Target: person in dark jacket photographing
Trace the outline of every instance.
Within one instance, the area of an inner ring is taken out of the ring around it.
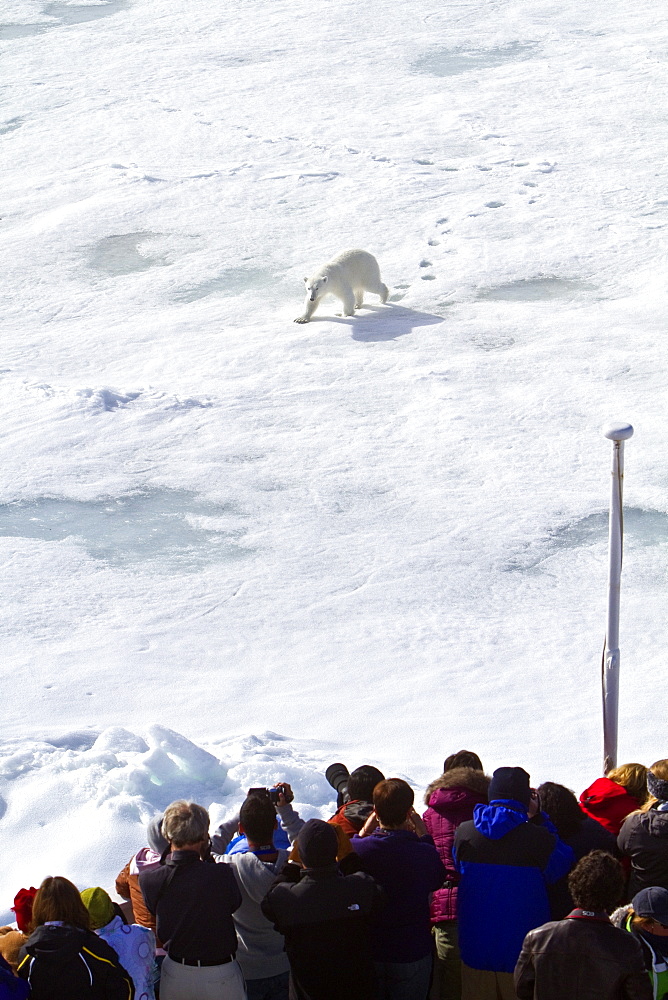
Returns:
[[[519,1000],[651,1000],[653,994],[650,979],[645,969],[641,948],[633,936],[614,926],[608,916],[622,896],[624,885],[624,874],[620,862],[605,851],[595,850],[579,861],[569,876],[568,886],[576,908],[564,919],[548,923],[529,932],[525,938],[514,974],[516,995]]]
[[[243,902],[231,868],[227,865],[214,863],[210,855],[209,815],[206,809],[196,803],[179,800],[167,807],[162,820],[162,832],[169,843],[171,852],[160,867],[140,874],[139,882],[147,907],[157,917],[157,934],[168,953],[162,965],[160,989],[161,1000],[200,1000],[205,996],[211,1000],[245,1000],[246,993],[242,973],[235,959],[237,940],[232,914]]]
[[[290,1000],[341,1000],[348,997],[357,1000],[375,1000],[374,972],[370,942],[370,925],[384,904],[384,894],[373,878],[360,871],[345,876],[337,864],[339,838],[333,825],[318,819],[310,819],[296,837],[302,869],[289,863],[274,883],[261,905],[264,914],[285,937],[285,946],[291,969],[289,993]]]

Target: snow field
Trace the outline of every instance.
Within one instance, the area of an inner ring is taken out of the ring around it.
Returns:
[[[293,779],[300,805],[327,814],[332,795],[321,774],[330,761],[371,762],[424,788],[448,753],[464,745],[479,752],[486,767],[522,763],[536,780],[558,779],[580,791],[599,771],[601,754],[599,664],[604,632],[609,448],[600,425],[618,415],[637,428],[626,450],[627,537],[622,588],[620,759],[651,761],[666,755],[655,720],[662,693],[666,542],[665,416],[666,93],[668,14],[654,4],[491,0],[408,5],[252,0],[240,10],[179,1],[33,4],[11,0],[3,6],[0,46],[7,84],[0,112],[3,355],[0,361],[0,629],[5,720],[0,792],[6,804],[3,899],[51,870],[107,885],[140,842],[144,819],[178,794],[194,794],[230,811],[248,783]],[[329,299],[306,327],[297,327],[305,273],[352,245],[374,252],[391,292],[386,308],[373,299],[353,320],[337,316]]]

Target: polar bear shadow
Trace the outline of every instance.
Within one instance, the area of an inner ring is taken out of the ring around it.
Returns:
[[[354,317],[321,317],[328,322],[351,326],[353,340],[364,342],[378,342],[395,340],[411,333],[415,328],[439,324],[444,322],[443,316],[422,312],[392,303],[381,305],[364,304],[364,314],[356,313]]]

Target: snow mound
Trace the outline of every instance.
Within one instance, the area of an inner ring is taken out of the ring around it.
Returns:
[[[11,903],[20,886],[39,885],[45,876],[60,874],[72,879],[80,889],[100,884],[113,893],[115,877],[137,849],[145,845],[146,822],[177,798],[198,801],[210,810],[213,825],[235,814],[249,786],[270,786],[280,780],[290,782],[295,792],[295,805],[302,816],[329,816],[334,809],[334,792],[324,778],[324,767],[329,760],[321,747],[295,742],[273,732],[228,739],[206,748],[161,725],[152,725],[140,734],[116,725],[99,732],[90,729],[71,731],[37,740],[7,741],[0,745],[0,823],[5,844],[22,844],[22,851],[6,850],[0,865],[0,922],[11,923]]]

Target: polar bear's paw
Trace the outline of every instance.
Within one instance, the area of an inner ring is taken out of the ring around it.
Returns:
[[[309,322],[309,317],[304,315],[297,317],[294,321],[295,323],[304,324]]]

